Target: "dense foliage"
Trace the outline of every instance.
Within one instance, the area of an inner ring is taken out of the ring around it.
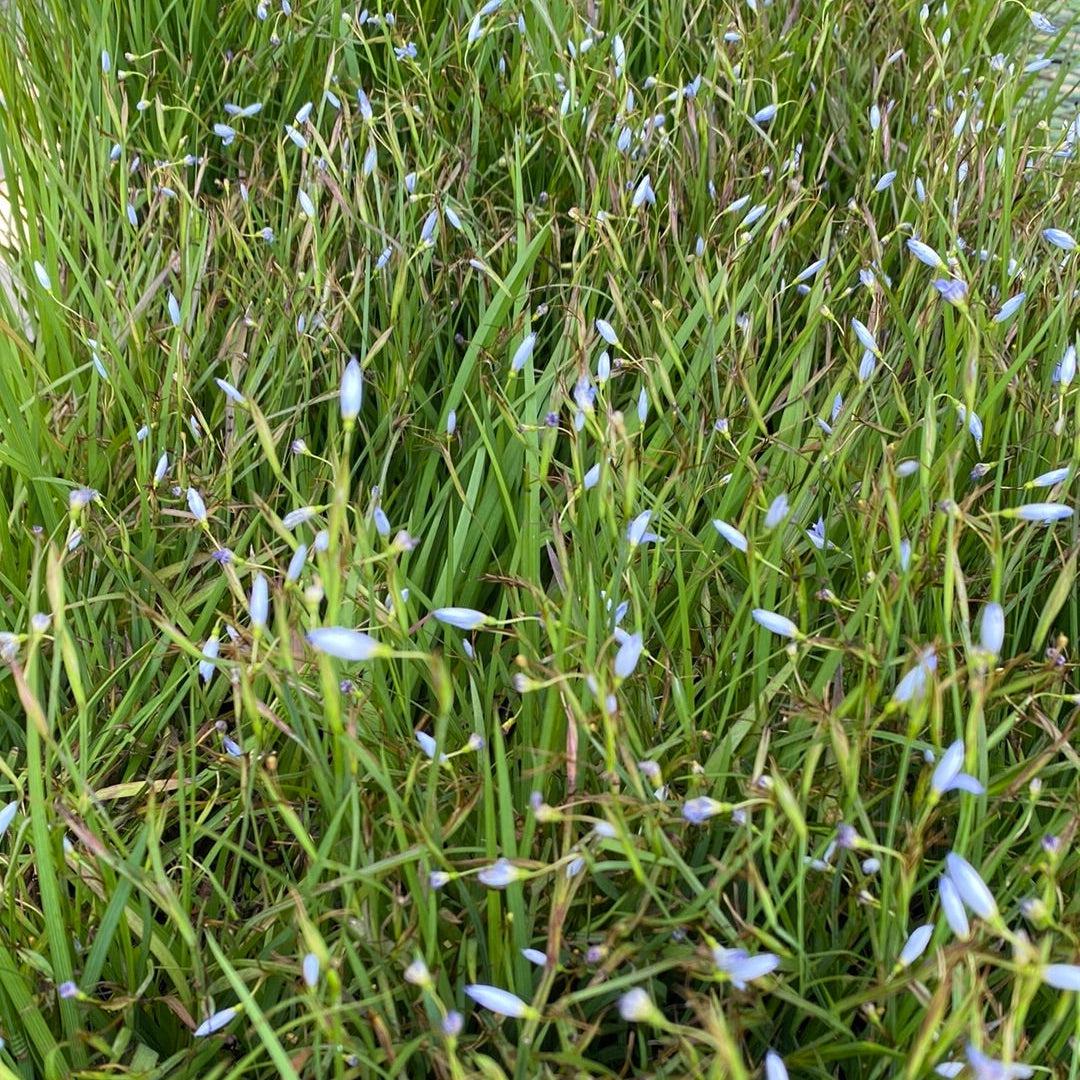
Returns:
[[[1076,591],[1078,130],[1065,110],[1069,28],[1007,0],[781,3],[418,0],[368,12],[336,0],[11,0],[0,45],[0,157],[7,197],[0,304],[0,510],[0,1077],[760,1077],[1077,1076],[1078,937]]]

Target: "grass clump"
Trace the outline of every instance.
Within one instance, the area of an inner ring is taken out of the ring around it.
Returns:
[[[9,203],[0,332],[0,576],[4,603],[0,718],[0,1077],[714,1076],[719,1077],[1076,1076],[1077,962],[1076,517],[1077,131],[1059,109],[1069,78],[1068,31],[1014,3],[622,4],[416,2],[363,12],[331,0],[162,4],[12,0],[0,42],[0,155]]]

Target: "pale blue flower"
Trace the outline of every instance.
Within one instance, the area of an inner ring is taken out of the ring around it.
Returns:
[[[762,627],[779,636],[798,640],[803,636],[796,624],[786,617],[777,613],[755,607],[751,613],[753,619]]]
[[[1047,502],[1045,503],[1037,503],[1023,504],[1014,510],[1015,516],[1021,520],[1036,523],[1048,523],[1060,521],[1073,516],[1073,508],[1057,503]]]
[[[432,614],[439,622],[466,631],[474,630],[488,622],[488,616],[479,610],[457,607],[446,607],[433,610]]]
[[[269,611],[269,598],[268,583],[264,574],[260,571],[255,574],[249,599],[249,614],[252,627],[256,630],[261,630],[265,628]]]
[[[363,391],[363,374],[358,360],[353,356],[346,366],[340,383],[339,398],[341,415],[347,426],[354,422],[360,411],[362,405]]]
[[[1034,1075],[1034,1070],[1024,1065],[1003,1062],[989,1057],[977,1049],[972,1043],[966,1045],[966,1053],[973,1080],[1026,1080]]]
[[[767,1051],[764,1063],[764,1076],[765,1080],[789,1080],[789,1073],[782,1059],[773,1049]]]
[[[826,258],[819,258],[810,264],[797,274],[794,280],[797,283],[805,282],[814,276],[826,265]]]
[[[865,349],[877,355],[879,354],[879,350],[876,340],[874,336],[866,325],[856,318],[852,318],[851,325],[856,337]]]
[[[645,510],[632,520],[628,526],[626,535],[628,541],[632,547],[637,546],[646,540],[648,535],[647,530],[652,514],[651,510]]]
[[[188,487],[186,496],[189,509],[194,518],[201,523],[207,521],[207,510],[204,502],[199,492],[192,487]]]
[[[933,924],[925,924],[915,929],[907,939],[898,957],[898,964],[903,967],[908,967],[922,956],[928,946],[933,934],[934,928]]]
[[[625,636],[614,660],[614,673],[617,678],[624,679],[631,675],[637,664],[643,649],[643,640],[641,634],[630,634]]]
[[[193,1035],[196,1038],[204,1037],[216,1033],[228,1025],[235,1017],[239,1010],[233,1006],[217,1011],[205,1020],[194,1030]]]
[[[1077,242],[1070,234],[1062,230],[1055,228],[1046,228],[1042,234],[1043,238],[1050,244],[1063,250],[1070,251],[1076,248]]]
[[[361,662],[390,655],[391,650],[366,633],[340,626],[329,626],[310,630],[306,636],[312,648],[319,652],[346,661]]]
[[[995,602],[989,602],[983,607],[980,620],[980,646],[983,651],[993,656],[999,655],[1003,644],[1005,628],[1003,607]]]
[[[897,173],[894,169],[883,174],[876,183],[874,189],[874,193],[880,193],[888,189],[896,179]]]
[[[993,317],[992,321],[995,323],[1002,323],[1011,318],[1023,303],[1026,298],[1026,292],[1021,292],[1007,300]]]
[[[233,103],[225,103],[224,110],[228,115],[239,118],[249,118],[260,112],[263,106],[262,102],[255,102],[246,106],[240,106]]]
[[[621,996],[618,1003],[619,1014],[623,1020],[629,1023],[641,1023],[654,1022],[659,1016],[658,1011],[647,992],[643,988],[637,987],[628,991]]]
[[[240,405],[247,405],[247,400],[242,393],[229,382],[224,379],[214,379],[218,386],[228,399]]]
[[[518,868],[506,858],[499,858],[495,863],[480,870],[477,876],[479,881],[487,887],[493,889],[501,890],[520,880],[525,876],[525,872]]]
[[[682,815],[690,824],[699,825],[723,811],[723,804],[707,796],[699,796],[688,800],[683,804]]]
[[[754,205],[746,214],[740,223],[743,227],[748,228],[757,222],[768,210],[768,204],[762,204]]]
[[[1063,482],[1068,477],[1069,471],[1069,466],[1054,469],[1041,474],[1032,480],[1028,482],[1027,487],[1051,487]]]
[[[925,695],[930,675],[936,670],[937,664],[936,654],[933,648],[929,648],[921,653],[915,666],[901,679],[893,693],[892,700],[900,704],[918,701]]]
[[[286,514],[282,521],[282,523],[286,529],[293,530],[311,520],[317,512],[314,506],[306,506],[295,509]]]
[[[764,528],[770,531],[780,524],[788,515],[790,510],[788,497],[786,493],[782,493],[773,499],[767,511],[764,521]]]
[[[621,36],[617,32],[612,39],[612,55],[617,76],[621,76],[623,70],[625,66],[626,56],[625,45]]]
[[[306,544],[300,544],[291,558],[286,573],[286,580],[293,582],[297,581],[306,563],[308,552],[308,548]]]
[[[422,987],[431,987],[433,979],[427,965],[422,957],[417,957],[404,968],[403,976],[405,981],[411,985]]]
[[[199,662],[198,667],[199,674],[205,684],[210,682],[215,670],[214,660],[219,656],[220,648],[220,643],[217,637],[211,637],[204,644],[201,651],[204,659]]]
[[[603,340],[612,346],[618,346],[618,337],[611,323],[606,320],[598,317],[595,321],[595,326],[597,331]]]
[[[596,388],[592,383],[588,373],[582,373],[575,384],[573,395],[575,403],[581,412],[586,413],[593,411],[597,394]]]
[[[966,301],[968,288],[965,282],[956,278],[934,279],[932,284],[945,301],[955,306],[962,306]]]
[[[651,177],[649,174],[645,174],[635,189],[631,201],[631,205],[632,209],[638,209],[644,204],[655,205],[656,200],[656,196],[652,186]],[[610,344],[616,344],[613,340]]]
[[[1047,964],[1041,970],[1042,979],[1047,985],[1060,990],[1080,992],[1080,965],[1072,964]]]
[[[997,914],[997,905],[993,895],[980,875],[970,863],[957,853],[951,852],[945,857],[946,873],[966,906],[977,915],[986,920],[993,919]]]
[[[423,221],[420,236],[420,242],[421,246],[433,244],[439,220],[438,209],[432,209]]]
[[[964,1062],[960,1061],[948,1061],[936,1065],[934,1071],[935,1075],[950,1080],[960,1075],[966,1067]]]
[[[1063,387],[1068,387],[1075,377],[1077,368],[1077,348],[1071,343],[1066,349],[1061,360],[1055,367],[1052,382]]]
[[[435,760],[437,755],[437,744],[435,739],[427,733],[418,730],[414,732],[415,740],[425,755],[431,760]],[[449,760],[447,755],[444,753],[437,756],[441,762],[445,762]]]
[[[945,267],[944,261],[933,247],[915,238],[909,238],[906,242],[907,249],[921,262],[930,267],[938,269]]]
[[[19,807],[18,801],[11,801],[0,810],[0,838],[2,838],[16,817]]]
[[[961,898],[950,878],[942,875],[938,882],[939,899],[945,919],[953,933],[962,940],[966,940],[970,935],[970,927]]]
[[[651,783],[658,786],[662,781],[662,771],[658,762],[654,760],[650,759],[637,762],[637,766],[642,775]]]
[[[33,268],[39,284],[47,291],[51,291],[52,285],[50,277],[44,265],[39,261],[34,261]]]
[[[748,542],[745,536],[738,530],[726,522],[720,519],[714,519],[713,524],[720,535],[732,546],[738,550],[745,553],[748,549]]]
[[[713,949],[713,960],[716,967],[728,975],[736,989],[744,990],[748,984],[773,972],[780,964],[780,958],[773,953],[766,953],[751,955],[742,949],[727,949],[718,947]]]
[[[483,1008],[499,1015],[514,1018],[523,1018],[535,1011],[523,1000],[509,991],[493,986],[481,984],[471,984],[464,987],[466,995]]]
[[[975,778],[961,771],[965,756],[965,748],[962,740],[957,740],[949,746],[937,764],[931,779],[931,789],[939,796],[955,790],[964,791],[973,794],[982,794],[984,790],[983,785]]]

